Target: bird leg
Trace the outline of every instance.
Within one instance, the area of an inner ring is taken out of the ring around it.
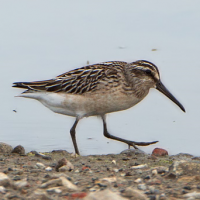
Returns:
[[[137,145],[138,146],[146,146],[157,143],[159,141],[147,142],[137,142],[128,140],[114,136],[108,133],[107,128],[106,122],[105,120],[105,116],[102,116],[104,132],[104,136],[108,138],[122,142],[128,144],[129,148],[131,147],[129,146],[133,146],[135,149],[139,149],[135,146]]]
[[[77,144],[76,139],[76,131],[75,130],[77,125],[79,121],[79,120],[77,117],[76,120],[71,129],[70,128],[70,132],[71,136],[75,151],[76,154],[80,155]]]

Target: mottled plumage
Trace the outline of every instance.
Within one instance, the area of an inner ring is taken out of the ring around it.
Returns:
[[[164,86],[160,80],[160,77],[158,69],[154,64],[144,60],[141,60],[131,63],[116,61],[105,62],[87,66],[67,72],[49,80],[32,82],[18,82],[14,83],[13,87],[28,89],[18,96],[23,97],[32,98],[40,101],[44,105],[53,111],[57,113],[63,114],[76,117],[76,120],[71,130],[71,134],[76,153],[80,154],[76,143],[75,132],[76,125],[81,118],[89,116],[97,115],[102,117],[104,128],[104,135],[109,138],[117,140],[126,143],[130,146],[137,148],[135,145],[141,145],[143,146],[155,143],[158,141],[150,142],[136,142],[122,139],[109,134],[107,130],[105,119],[106,113],[114,112],[127,109],[133,106],[142,100],[148,93],[150,88],[156,88],[164,94],[180,107],[184,111],[185,111],[183,107],[169,91]]]

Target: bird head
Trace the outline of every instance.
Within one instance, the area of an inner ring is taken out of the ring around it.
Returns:
[[[179,106],[181,110],[185,112],[185,110],[181,103],[174,97],[164,85],[161,81],[160,76],[160,74],[158,68],[153,63],[143,60],[139,60],[129,64],[129,68],[131,77],[134,79],[134,84],[138,85],[139,88],[139,84],[140,84],[149,89],[152,88],[154,88],[158,90],[166,96],[171,100],[178,106]]]

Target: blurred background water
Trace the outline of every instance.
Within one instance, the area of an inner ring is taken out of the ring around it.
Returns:
[[[24,91],[11,87],[12,83],[18,81],[33,81],[49,79],[72,69],[85,66],[88,60],[90,64],[106,61],[117,60],[130,62],[140,59],[146,59],[156,64],[160,71],[162,80],[165,85],[172,93],[185,107],[186,113],[182,112],[179,108],[163,95],[157,91],[152,89],[147,97],[139,104],[128,110],[109,114],[107,118],[108,128],[111,134],[128,139],[138,141],[149,141],[160,140],[157,144],[147,147],[140,148],[149,153],[156,147],[166,148],[172,154],[183,152],[200,155],[199,147],[200,137],[200,111],[199,107],[200,97],[200,65],[199,61],[200,31],[200,1],[177,0],[160,1],[156,0],[146,1],[127,1],[106,0],[96,1],[89,0],[81,1],[71,1],[67,0],[53,1],[49,0],[19,1],[9,0],[11,1],[0,1],[0,72],[1,76],[0,123],[0,142],[5,142],[14,146],[20,144],[24,146],[26,150],[50,151],[56,149],[65,149],[70,152],[74,151],[69,131],[75,119],[70,117],[53,113],[38,102],[34,100],[13,97]],[[96,117],[90,117],[80,121],[77,128],[77,142],[82,155],[97,154],[118,153],[127,148],[125,144],[107,139],[103,135],[102,121]]]

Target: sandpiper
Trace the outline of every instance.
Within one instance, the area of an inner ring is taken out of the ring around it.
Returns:
[[[156,143],[159,141],[147,142],[137,142],[117,137],[108,133],[105,116],[108,113],[125,110],[135,105],[142,100],[148,93],[151,88],[155,88],[161,92],[179,106],[181,110],[185,112],[184,108],[181,104],[167,89],[162,83],[160,79],[160,75],[157,67],[153,63],[144,60],[140,60],[130,63],[119,61],[113,61],[84,66],[84,67],[73,70],[60,75],[53,79],[41,81],[27,82],[15,82],[13,87],[28,89],[18,96],[35,99],[39,101],[48,108],[56,113],[62,114],[75,117],[76,119],[70,131],[72,140],[76,154],[80,154],[78,148],[76,140],[76,127],[80,119],[91,116],[101,116],[103,123],[103,128],[104,136],[127,144],[137,149],[137,146],[144,146]]]

